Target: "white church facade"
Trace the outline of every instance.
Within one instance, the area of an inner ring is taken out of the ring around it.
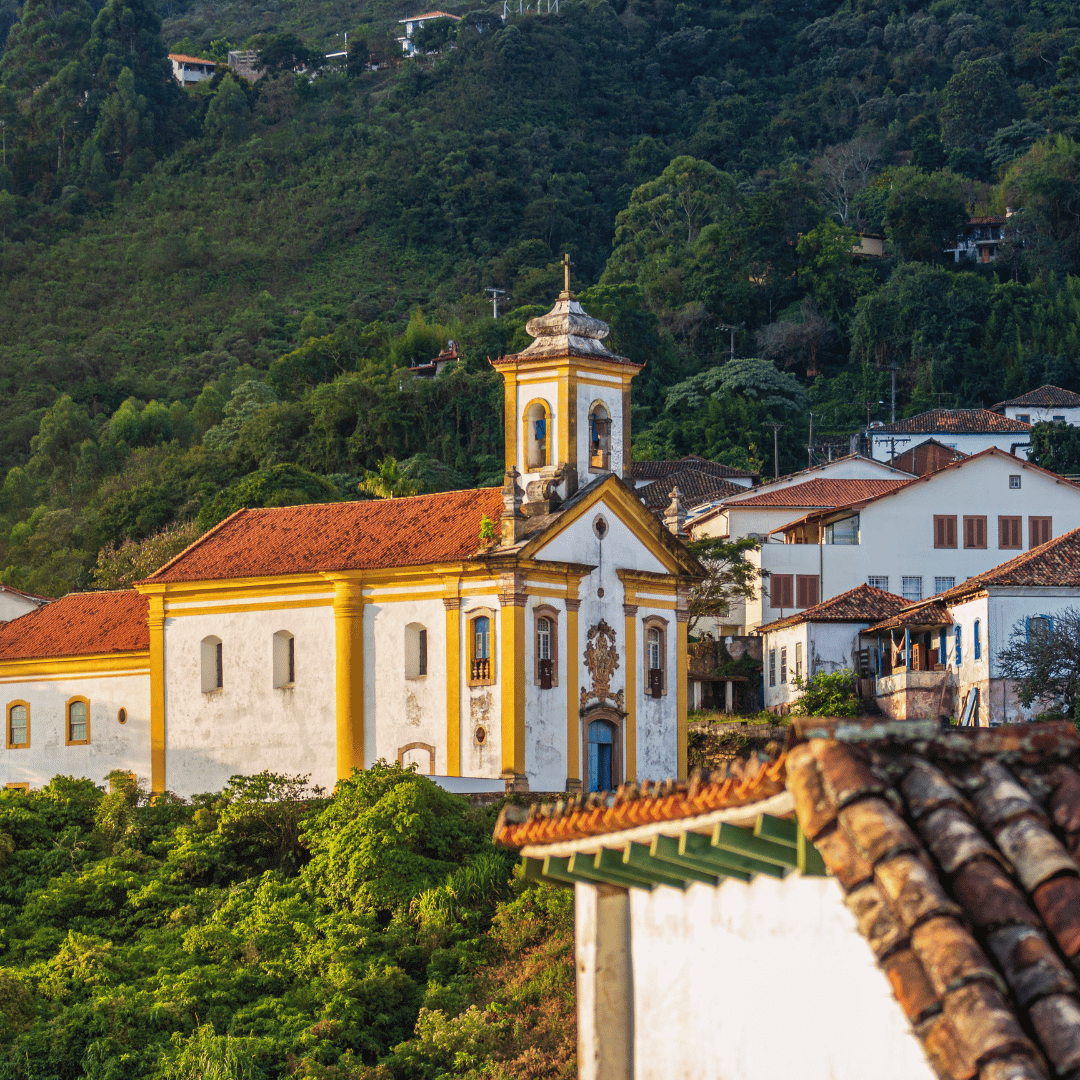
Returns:
[[[0,674],[5,704],[5,738],[0,754],[0,785],[39,787],[57,774],[86,776],[100,783],[113,769],[133,773],[151,790],[188,795],[220,788],[233,774],[303,773],[324,787],[380,759],[410,764],[453,790],[607,790],[627,780],[686,776],[687,598],[704,571],[676,536],[634,497],[630,470],[630,382],[642,366],[605,349],[606,324],[588,317],[567,289],[550,313],[528,323],[532,346],[492,362],[505,380],[506,486],[381,500],[238,511],[132,590],[67,596],[0,627]]]

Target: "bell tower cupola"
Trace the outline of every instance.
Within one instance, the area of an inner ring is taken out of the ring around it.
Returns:
[[[587,314],[570,290],[570,259],[564,256],[564,288],[550,312],[527,322],[526,330],[535,340],[523,351],[490,362],[504,377],[505,470],[517,469],[526,494],[524,513],[546,509],[602,475],[614,473],[630,482],[630,384],[643,365],[609,351],[602,342],[611,330],[606,323]]]

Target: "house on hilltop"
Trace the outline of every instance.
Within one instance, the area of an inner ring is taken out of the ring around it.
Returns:
[[[217,67],[217,61],[193,57],[180,54],[168,54],[172,66],[173,76],[180,85],[184,87],[213,77]]]
[[[457,22],[461,22],[461,17],[438,10],[436,10],[397,20],[399,24],[405,26],[405,35],[396,39],[401,43],[403,54],[407,57],[411,57],[417,54],[417,49],[413,39],[416,30],[420,29],[428,22],[447,19]]]
[[[0,629],[0,670],[4,675],[8,737],[0,758],[0,780],[38,786],[59,772],[99,780],[118,767],[145,779],[152,790],[186,794],[217,789],[234,773],[306,773],[324,787],[379,759],[411,764],[452,790],[598,790],[649,775],[686,775],[688,591],[705,573],[681,542],[634,496],[629,435],[630,383],[643,366],[604,348],[607,325],[588,316],[567,288],[549,313],[529,321],[530,347],[493,362],[505,384],[506,485],[491,488],[382,500],[237,511],[130,591],[69,596]]]
[[[908,447],[931,438],[949,448],[968,454],[975,454],[992,446],[1007,453],[1013,453],[1030,445],[1030,424],[989,410],[977,409],[936,409],[887,424],[873,424],[865,433],[869,455],[880,461],[893,460]]]
[[[997,215],[972,217],[958,236],[954,247],[946,249],[947,253],[953,254],[955,263],[964,259],[973,260],[981,264],[989,264],[996,259],[998,247],[1005,238],[1005,227],[1008,217]]]
[[[1042,422],[1062,422],[1075,426],[1080,425],[1080,394],[1050,385],[1045,385],[1018,397],[1000,402],[993,406],[993,410],[1001,413],[1009,418],[1020,422],[1032,424]]]

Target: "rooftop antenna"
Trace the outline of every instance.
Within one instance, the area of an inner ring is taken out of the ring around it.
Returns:
[[[507,295],[506,294],[505,290],[492,287],[487,287],[484,292],[491,294],[493,306],[493,319],[498,319],[498,310],[497,306],[499,297]]]

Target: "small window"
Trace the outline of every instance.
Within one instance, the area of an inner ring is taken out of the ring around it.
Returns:
[[[405,628],[404,655],[405,677],[410,680],[427,676],[427,629],[420,623],[410,623]]]
[[[1049,542],[1052,538],[1052,518],[1030,516],[1029,521],[1029,547],[1034,548]]]
[[[819,601],[819,578],[815,575],[796,575],[796,607],[801,608],[808,608],[817,605]]]
[[[963,517],[964,537],[964,548],[983,549],[987,548],[986,535],[987,518],[983,516],[968,516]]]
[[[922,576],[902,576],[902,595],[904,599],[911,600],[922,600]]]
[[[1031,418],[1031,414],[1020,414],[1018,413],[1016,418],[1019,422],[1026,423],[1030,423]]]
[[[795,675],[796,679],[802,679],[803,675],[803,646],[801,642],[795,643]]]
[[[1056,423],[1065,423],[1065,416],[1061,415],[1054,415],[1051,420]]]
[[[958,670],[962,661],[962,627],[958,625],[954,627],[955,655],[955,663]]]
[[[530,403],[526,410],[524,419],[525,437],[525,465],[528,470],[537,470],[546,467],[550,462],[550,411],[546,402],[538,400]]]
[[[534,609],[534,652],[535,658],[534,681],[542,689],[550,689],[558,684],[558,666],[557,611],[547,604]]]
[[[667,690],[666,667],[666,646],[667,622],[660,617],[650,616],[643,620],[645,652],[644,658],[646,673],[645,687],[647,695],[656,698],[664,696]]]
[[[1009,477],[1009,488],[1015,490],[1021,488],[1021,476],[1016,474],[1011,474]]]
[[[934,515],[934,548],[957,548],[957,515]]]
[[[9,703],[7,710],[7,733],[6,744],[8,749],[25,748],[30,746],[30,708],[27,702],[20,700]]]
[[[484,685],[492,683],[492,614],[478,614],[470,619],[470,657],[469,680],[471,685]]]
[[[787,647],[780,647],[780,682],[782,686],[788,682]]]
[[[936,594],[941,593],[953,588],[956,582],[954,576],[936,576],[934,580],[934,590]]]
[[[981,659],[981,639],[980,628],[981,630],[980,620],[976,619],[973,626],[972,642],[973,652],[973,658],[977,661]]]
[[[295,682],[295,638],[290,632],[283,630],[276,632],[273,636],[273,684],[275,688],[285,688],[292,687]]]
[[[826,544],[849,545],[857,545],[861,542],[859,538],[860,522],[858,514],[831,523],[826,526]]]
[[[201,674],[202,692],[211,693],[223,688],[223,655],[221,639],[215,636],[208,636],[201,641]]]
[[[947,635],[944,628],[939,631],[938,656],[938,662],[941,667],[946,667],[948,662],[947,651]]]
[[[999,549],[1022,549],[1022,518],[1018,516],[998,516]]]
[[[88,699],[81,697],[69,699],[66,706],[67,722],[67,737],[66,741],[68,745],[82,745],[90,743],[90,727],[89,704]]]
[[[770,576],[770,606],[775,609],[794,608],[794,575],[774,574]]]
[[[889,585],[889,580],[888,576],[869,576],[866,583],[871,587],[879,589],[884,591],[888,591]]]
[[[597,471],[604,471],[610,469],[610,444],[611,420],[607,409],[602,403],[595,403],[590,411],[589,420],[589,458],[590,470]]]
[[[772,648],[769,652],[769,683],[770,687],[774,687],[776,684],[776,666],[777,650]]]
[[[1036,616],[1028,619],[1027,624],[1027,636],[1029,641],[1039,643],[1043,643],[1048,640],[1052,627],[1051,620],[1045,616]]]

